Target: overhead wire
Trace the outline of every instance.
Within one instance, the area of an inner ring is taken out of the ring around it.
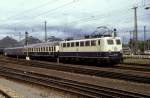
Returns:
[[[32,21],[36,19],[36,17],[38,17],[44,15],[44,13],[46,14],[47,13],[53,12],[61,8],[69,5],[75,2],[73,0],[72,2],[66,3],[58,7],[52,9],[48,11],[43,13],[41,13],[38,15],[34,16],[34,19],[33,17],[28,19],[30,20],[31,21]],[[18,22],[23,22],[24,20],[21,21],[21,20]],[[30,21],[25,21],[26,23]]]
[[[44,7],[48,5],[49,5],[49,3],[53,4],[57,2],[58,1],[60,0],[53,0],[53,2],[51,1],[49,1],[45,3],[32,8],[26,10],[11,16],[8,17],[3,21],[8,20],[9,20],[15,17],[24,16],[26,14],[27,14],[32,11],[33,12],[36,8],[36,10]]]
[[[106,17],[109,18],[109,16],[113,16],[110,14],[114,14],[112,13],[106,13],[105,15],[103,14],[104,15],[100,14],[95,16],[92,16],[87,18],[83,18],[76,21],[70,22],[73,23],[78,23],[76,22],[80,23],[78,22],[83,23],[84,23],[92,21],[101,20],[105,18],[106,20]],[[123,10],[117,11],[115,11],[119,13],[120,16],[120,13],[122,17],[122,15],[127,15],[122,13],[127,13],[129,10],[130,9],[125,9],[128,11],[121,13],[122,11]],[[117,15],[118,15],[118,14],[117,13]],[[96,18],[97,17],[99,18]]]
[[[40,16],[43,16],[47,14],[49,14],[55,11],[64,7],[69,6],[69,5],[74,3],[74,1],[73,1],[66,3],[59,6],[55,8],[49,10],[45,12],[43,12],[33,17],[36,18]]]
[[[52,9],[46,12],[51,12],[57,10],[61,8],[69,5],[75,2],[68,2],[70,3],[66,3],[58,7]],[[27,23],[33,21],[34,21],[34,19],[37,19],[35,18],[33,19],[30,20],[31,21],[26,21],[22,23],[20,20],[19,23],[17,23],[18,26],[20,22],[21,23],[24,24],[26,22]],[[45,11],[43,14],[46,13]]]
[[[38,17],[41,16],[45,16],[43,15],[49,14],[59,9],[69,5],[73,3],[71,2],[64,4],[58,7],[57,7],[45,12],[43,12],[37,15],[37,17],[33,17],[35,18],[30,20],[32,21]],[[81,19],[78,20],[80,21],[76,20],[79,21],[77,22],[84,23],[85,20],[85,24],[87,22],[98,20],[101,18],[96,19],[95,17],[94,20],[92,16],[91,18],[89,17],[87,18],[83,18],[83,20]],[[105,18],[104,16],[103,18]],[[26,22],[28,22],[27,20]]]

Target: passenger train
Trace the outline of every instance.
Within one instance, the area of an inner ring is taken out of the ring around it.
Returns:
[[[19,47],[8,48],[4,49],[4,51],[5,55],[10,56],[24,57],[29,56],[30,58],[34,57],[38,57],[43,58],[41,57],[52,58],[58,58],[63,61],[68,60],[88,61],[99,62],[107,62],[105,61],[112,62],[120,63],[123,57],[122,50],[122,45],[120,37],[101,37],[99,38],[92,38],[75,40],[65,41],[60,41],[43,43],[33,44],[27,46]]]

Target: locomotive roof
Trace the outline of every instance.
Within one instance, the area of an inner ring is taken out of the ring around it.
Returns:
[[[82,41],[87,41],[92,40],[105,39],[115,39],[113,38],[118,39],[120,39],[120,37],[103,37],[99,38],[95,38],[83,39],[74,40],[66,41],[61,41],[61,43],[67,42],[71,42]]]

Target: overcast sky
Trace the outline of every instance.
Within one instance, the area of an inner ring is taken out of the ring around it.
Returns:
[[[139,6],[138,11],[138,29],[140,33],[143,29],[143,26],[146,25],[148,30],[149,27],[150,29],[150,9],[148,10],[144,10],[145,5],[146,6],[150,6],[150,0],[143,0],[144,1],[143,3],[142,0],[2,0],[0,4],[0,39],[8,35],[8,36],[12,36],[14,38],[18,39],[18,32],[20,32],[24,35],[24,31],[28,31],[30,35],[40,38],[40,39],[44,39],[44,23],[45,19],[47,21],[47,25],[48,35],[51,36],[55,36],[65,38],[63,37],[72,36],[77,36],[89,33],[94,31],[97,27],[102,26],[107,26],[110,28],[116,28],[118,31],[120,36],[124,36],[124,38],[125,38],[129,37],[129,33],[124,33],[133,30],[134,24],[134,15],[132,7],[135,6]],[[141,34],[141,32],[138,36],[142,38]]]

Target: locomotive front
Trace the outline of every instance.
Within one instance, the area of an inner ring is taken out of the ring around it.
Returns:
[[[102,47],[101,52],[102,50],[105,54],[104,55],[104,57],[107,57],[109,61],[114,62],[122,62],[123,58],[122,47],[122,43],[120,37],[107,37],[103,39],[103,43],[104,45]]]

